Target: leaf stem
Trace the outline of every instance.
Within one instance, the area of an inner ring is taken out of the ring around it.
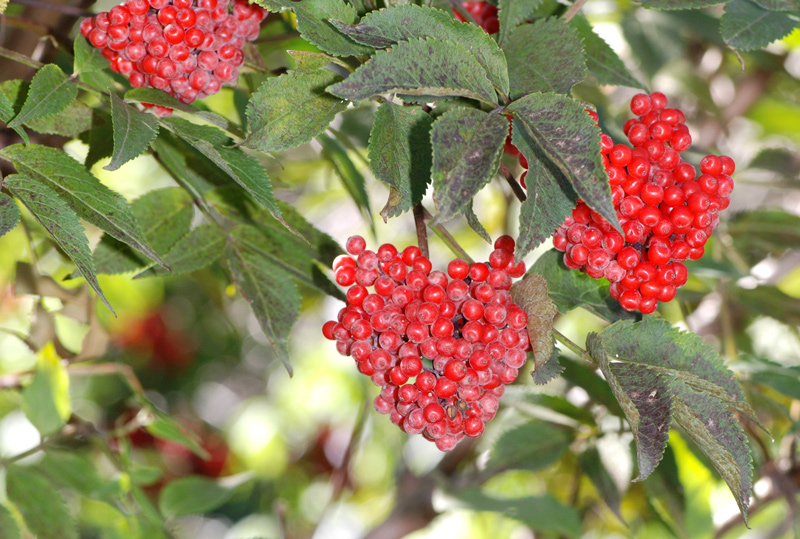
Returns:
[[[580,11],[584,4],[585,4],[586,0],[575,0],[569,8],[563,15],[562,18],[567,22],[571,21],[574,16]]]
[[[527,198],[526,194],[522,187],[508,168],[504,163],[501,163],[500,172],[504,177],[510,186],[513,193],[520,202],[524,202]]]
[[[431,226],[431,228],[434,232],[451,250],[455,254],[470,264],[474,264],[474,260],[469,255],[458,243],[452,235],[440,224]],[[426,221],[432,221],[433,217],[423,206],[422,208],[423,216]]]
[[[429,252],[427,234],[427,230],[425,222],[425,211],[420,202],[418,204],[414,206],[413,211],[418,245],[424,257],[429,258]]]
[[[0,46],[0,57],[4,57],[30,67],[38,69],[46,65],[29,57],[12,50],[8,49],[4,47]]]
[[[553,334],[557,341],[573,352],[580,357],[589,362],[594,364],[595,363],[592,357],[588,353],[587,351],[572,341],[565,335],[555,328],[552,328]]]
[[[456,12],[468,22],[477,26],[480,26],[472,15],[462,5],[460,0],[450,0],[450,5],[452,9]]]

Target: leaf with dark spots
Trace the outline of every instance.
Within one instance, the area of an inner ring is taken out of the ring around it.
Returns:
[[[113,171],[118,169],[124,164],[145,152],[158,133],[158,121],[156,116],[140,111],[134,107],[129,105],[113,93],[111,95],[112,115],[112,121],[114,137],[114,149],[110,163],[104,167],[106,170]]]
[[[545,363],[531,373],[533,380],[536,385],[543,385],[558,377],[564,372],[565,368],[561,363],[559,357],[559,351],[554,345],[552,355]]]
[[[344,81],[329,87],[328,92],[340,97],[354,101],[389,92],[411,95],[446,97],[465,97],[482,101],[491,105],[497,105],[496,93],[484,70],[468,49],[457,43],[428,39],[413,39],[397,44],[388,50],[376,52],[372,59],[360,67]]]
[[[543,0],[499,0],[498,5],[499,10],[498,17],[500,28],[497,38],[500,45],[504,46],[514,30],[532,14],[543,2]]]
[[[548,160],[552,161],[571,184],[575,191],[586,204],[600,214],[617,229],[621,230],[611,198],[608,176],[603,165],[599,149],[600,131],[586,111],[584,105],[563,95],[548,93],[550,94],[531,94],[511,103],[508,109],[521,124],[522,129],[531,138]]]
[[[20,212],[14,200],[4,193],[0,193],[0,237],[16,227],[20,219]]]
[[[587,20],[579,14],[571,20],[570,25],[577,30],[579,36],[583,43],[587,67],[596,78],[600,84],[629,86],[635,88],[646,88],[639,80],[629,72],[620,58],[601,36],[596,34]]]
[[[548,294],[548,287],[546,279],[540,274],[533,272],[528,272],[523,279],[514,284],[510,291],[515,303],[521,307],[526,313],[528,318],[527,331],[530,341],[531,351],[534,357],[534,370],[537,370],[551,360],[554,352],[553,331],[553,320],[558,311]]]
[[[507,95],[509,91],[509,77],[505,57],[491,36],[475,25],[458,21],[445,11],[428,7],[409,4],[371,11],[355,25],[345,24],[339,21],[331,21],[339,30],[359,43],[378,49],[387,48],[401,41],[405,41],[415,38],[432,38],[459,44],[469,51],[484,69],[488,78],[502,93]]]
[[[10,128],[15,128],[33,120],[58,113],[66,108],[77,97],[78,88],[56,64],[47,64],[38,71],[31,81],[26,100],[17,116],[7,124]]]
[[[508,127],[506,118],[499,114],[488,114],[478,110],[460,107],[450,110],[437,119],[433,126],[431,137],[433,152],[433,163],[432,172],[434,191],[434,198],[438,211],[436,222],[441,223],[446,222],[465,209],[470,203],[475,195],[487,184],[498,171]]]

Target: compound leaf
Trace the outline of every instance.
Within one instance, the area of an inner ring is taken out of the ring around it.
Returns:
[[[486,113],[480,110],[458,107],[448,111],[438,118],[433,125],[431,136],[433,155],[432,175],[434,190],[434,199],[438,212],[436,221],[440,223],[446,222],[467,208],[475,195],[489,182],[499,169],[504,143],[508,130],[508,123],[504,115]]]
[[[497,102],[496,93],[484,70],[468,49],[457,43],[428,39],[412,39],[397,44],[388,50],[376,52],[372,59],[360,67],[345,80],[328,88],[330,93],[349,100],[365,99],[378,94],[393,92],[416,96],[455,97],[460,96],[479,100],[495,106]]]
[[[388,102],[382,102],[376,113],[368,144],[370,167],[375,177],[391,187],[397,195],[391,196],[381,214],[384,218],[393,217],[407,211],[422,200],[430,180],[432,161],[432,151],[429,142],[433,119],[419,107],[414,106],[404,107]]]
[[[247,147],[268,152],[288,149],[307,142],[327,128],[336,115],[347,107],[347,102],[326,93],[324,88],[342,79],[341,77],[323,68],[309,72],[293,72],[268,79],[262,84],[249,101],[246,110],[250,132],[243,144]]]
[[[583,80],[586,75],[586,63],[581,42],[576,31],[561,19],[550,18],[517,27],[511,34],[504,46],[504,50],[508,65],[512,100],[534,92],[568,93],[573,85]],[[558,51],[558,54],[543,54],[543,51]]]

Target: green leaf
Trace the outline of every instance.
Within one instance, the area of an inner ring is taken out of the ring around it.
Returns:
[[[57,113],[63,110],[77,97],[78,88],[56,64],[47,64],[38,71],[31,81],[26,100],[19,113],[8,125],[12,128],[20,126],[38,118]]]
[[[621,499],[622,497],[616,484],[607,469],[601,458],[597,447],[593,445],[582,452],[579,457],[580,468],[590,480],[606,504],[619,519],[624,522],[620,511]]]
[[[429,38],[459,44],[472,54],[477,61],[484,69],[486,75],[495,87],[505,95],[509,93],[509,74],[504,55],[492,37],[476,25],[457,21],[447,12],[433,8],[408,4],[370,12],[355,25],[344,24],[338,21],[331,21],[339,30],[358,42],[376,49],[388,48],[399,42],[406,41],[416,38]]]
[[[529,271],[542,274],[547,279],[549,295],[561,313],[566,313],[574,308],[581,307],[604,319],[612,322],[621,319],[632,319],[635,315],[621,308],[618,301],[613,300],[608,291],[608,282],[604,279],[598,280],[576,271],[567,269],[563,262],[563,254],[555,249],[543,254],[534,264]]]
[[[779,256],[788,250],[800,248],[800,216],[780,210],[770,209],[754,209],[733,215],[727,224],[728,231],[733,239],[737,252],[747,255],[753,265],[769,255]]]
[[[21,407],[30,421],[44,437],[56,433],[65,425],[71,414],[71,408],[69,394],[69,380],[65,367],[61,363],[52,344],[49,344],[39,352],[38,367],[32,382],[23,389]]]
[[[625,86],[636,88],[646,88],[639,80],[629,72],[620,58],[614,51],[600,36],[596,34],[587,20],[583,16],[579,15],[573,18],[570,24],[577,32],[583,44],[587,67],[597,79],[600,84],[610,85]]]
[[[317,46],[321,50],[335,56],[352,56],[372,53],[371,49],[355,42],[339,32],[329,21],[336,20],[351,24],[355,22],[357,17],[355,9],[350,5],[341,0],[307,0],[298,3],[289,2],[297,18],[297,26],[303,39]]]
[[[29,82],[18,79],[14,79],[0,83],[0,120],[8,124],[21,108],[29,86]],[[27,143],[30,143],[29,138],[23,127],[17,127],[13,130]]]
[[[798,25],[797,21],[786,14],[779,12],[767,10],[748,0],[732,0],[725,6],[725,12],[720,20],[720,30],[725,43],[732,48],[740,50],[755,50],[765,47],[772,42],[788,35]]]
[[[434,189],[434,199],[438,212],[436,219],[438,223],[446,222],[468,207],[473,197],[489,182],[499,169],[505,139],[508,133],[508,122],[503,114],[490,114],[474,109],[460,107],[450,110],[437,119],[433,126],[431,137],[433,152],[432,176]]]
[[[4,92],[0,92],[0,120],[6,123],[14,117],[15,113],[14,107],[12,102],[9,98]]]
[[[146,430],[155,437],[174,442],[188,449],[200,458],[205,459],[211,458],[209,454],[201,445],[197,437],[178,423],[175,419],[157,409],[145,400],[142,405],[145,406],[153,413],[153,417],[152,421],[144,425]]]
[[[324,69],[309,72],[294,72],[267,79],[248,102],[246,112],[250,131],[243,145],[250,148],[268,152],[289,149],[310,141],[315,136],[326,130],[336,115],[347,108],[347,102],[326,93],[325,88],[342,79],[339,75]]]
[[[675,381],[672,386],[676,396],[674,407],[676,421],[709,459],[728,485],[736,500],[746,524],[749,502],[753,487],[752,478],[753,465],[748,440],[734,414],[722,403],[711,395],[696,391],[679,381]]]
[[[739,385],[718,354],[697,335],[680,331],[661,319],[646,316],[641,322],[622,321],[611,325],[600,334],[590,333],[587,339],[588,352],[598,363],[625,412],[636,438],[640,472],[639,479],[643,479],[656,465],[665,447],[670,415],[691,436],[729,485],[746,521],[748,500],[752,489],[752,461],[747,440],[733,412],[738,412],[759,424]]]
[[[310,73],[324,68],[332,63],[338,64],[349,71],[353,70],[347,62],[339,58],[330,56],[324,53],[298,50],[288,50],[285,52],[291,56],[295,63],[297,71],[303,73]]]
[[[322,154],[331,164],[351,197],[358,207],[366,221],[374,228],[368,194],[366,190],[364,177],[354,164],[347,151],[337,140],[322,133],[316,138],[322,144]]]
[[[110,97],[114,139],[114,149],[111,162],[103,168],[110,171],[117,170],[124,164],[145,152],[158,133],[158,119],[154,115],[140,111],[134,107],[130,106],[112,92]]]
[[[800,11],[800,3],[796,0],[752,0],[758,5],[766,10],[775,11],[779,11],[796,12]]]
[[[554,353],[553,320],[557,313],[557,308],[549,296],[547,281],[544,276],[535,272],[528,272],[523,279],[515,283],[511,288],[510,292],[514,302],[524,310],[528,318],[528,323],[526,329],[530,342],[530,350],[533,355],[533,369],[537,369],[552,359]]]
[[[565,96],[554,94],[531,94],[511,103],[507,109],[520,121],[525,133],[533,139],[546,157],[565,175],[572,185],[575,191],[588,206],[599,213],[616,228],[621,230],[611,199],[608,177],[601,160],[599,151],[600,131],[586,112],[584,105]]]
[[[101,49],[93,46],[81,35],[77,35],[74,40],[74,62],[73,73],[79,73],[83,74],[102,70],[108,67],[109,63],[107,59],[103,56]]]
[[[557,462],[567,450],[571,441],[571,436],[564,428],[538,421],[532,421],[502,433],[490,452],[487,468],[496,470],[513,469],[526,469],[533,470],[545,468]]]
[[[431,174],[432,152],[429,142],[433,118],[419,107],[413,106],[404,107],[385,101],[379,107],[376,113],[368,144],[370,167],[375,177],[392,188],[392,194],[381,213],[385,220],[407,211],[420,202],[425,194]]]
[[[124,98],[127,101],[134,101],[149,104],[163,106],[171,109],[178,110],[189,113],[197,113],[198,111],[194,106],[183,103],[171,95],[163,91],[152,88],[143,87],[139,88],[133,88],[125,93]]]
[[[127,204],[121,195],[107,188],[95,177],[86,171],[83,166],[61,150],[39,145],[24,146],[17,144],[0,149],[0,156],[14,163],[18,171],[37,180],[51,188],[62,198],[77,215],[119,240],[131,246],[163,266],[162,261],[143,236]]]
[[[767,170],[777,173],[789,180],[796,178],[800,173],[800,157],[790,150],[783,148],[764,148],[758,152],[749,164],[747,168],[755,168]]]
[[[92,128],[79,136],[80,140],[89,146],[89,149],[84,163],[85,169],[90,169],[99,161],[104,158],[112,156],[113,151],[113,125],[110,115],[106,112],[100,109],[93,109],[92,114]]]
[[[201,225],[192,230],[188,235],[179,240],[164,258],[170,268],[170,271],[157,266],[144,271],[133,278],[173,275],[192,272],[206,267],[218,259],[223,252],[226,242],[226,236],[220,226],[214,223]]]
[[[92,128],[93,109],[80,102],[76,101],[71,103],[63,110],[55,114],[29,121],[26,125],[31,129],[39,133],[46,134],[53,134],[71,138],[75,138]]]
[[[48,232],[63,251],[75,264],[88,283],[113,314],[114,311],[101,289],[95,273],[92,257],[85,231],[77,216],[70,208],[67,203],[45,184],[34,180],[23,174],[8,176],[5,180],[14,195],[28,208],[38,221]]]
[[[474,200],[470,200],[469,204],[462,212],[462,214],[465,218],[467,223],[473,231],[488,243],[492,244],[491,237],[480,221],[473,208],[473,204]]]
[[[566,177],[542,152],[533,140],[528,136],[519,120],[513,120],[512,142],[527,159],[529,168],[526,175],[527,197],[520,205],[519,228],[516,250],[516,255],[521,259],[543,242],[552,236],[554,230],[561,225],[576,205],[579,197]]]
[[[543,2],[543,0],[499,0],[498,5],[499,9],[498,16],[500,28],[498,36],[498,41],[500,45],[504,47],[515,28],[525,21]]]
[[[506,391],[504,401],[508,400],[512,402],[516,399],[522,402],[531,404],[541,407],[549,412],[554,412],[562,415],[580,423],[594,427],[598,426],[591,410],[585,407],[575,405],[566,398],[562,396],[552,395],[535,391],[532,389],[524,389],[520,394],[509,387]],[[524,405],[519,408],[524,412],[528,410]]]
[[[240,148],[229,147],[232,141],[219,130],[212,127],[200,126],[179,118],[169,118],[164,120],[172,127],[175,133],[211,161],[244,189],[249,194],[268,209],[273,216],[280,221],[284,222],[272,190],[271,180],[263,167],[256,158],[243,152]]]
[[[158,502],[160,511],[168,518],[205,513],[209,512],[221,506],[231,497],[233,489],[221,485],[217,482],[207,478],[198,476],[187,476],[170,481],[161,491]]]
[[[649,498],[655,510],[668,525],[673,528],[674,534],[679,537],[686,537],[686,524],[685,520],[686,508],[686,497],[683,485],[680,480],[678,467],[674,452],[669,444],[665,451],[661,462],[654,472],[644,483]]]
[[[69,488],[89,497],[93,496],[109,483],[101,477],[96,464],[90,460],[89,453],[83,453],[53,450],[49,449],[43,460],[37,464],[37,468],[52,481],[62,486]]]
[[[288,336],[299,316],[300,308],[300,296],[294,284],[289,277],[262,248],[254,249],[250,244],[254,242],[254,235],[250,233],[246,227],[240,227],[230,232],[231,242],[227,260],[233,279],[241,294],[249,303],[264,333],[275,349],[291,376],[292,371],[289,359]]]
[[[517,498],[501,498],[489,496],[482,491],[475,488],[468,488],[448,493],[470,509],[477,511],[495,511],[520,522],[532,529],[546,533],[550,532],[571,537],[579,537],[581,533],[581,519],[577,512],[574,508],[564,505],[552,496],[548,495]]]
[[[0,504],[0,530],[2,530],[2,535],[3,539],[22,539],[21,532],[17,523],[11,511],[6,505]],[[0,13],[3,11],[0,8]],[[0,4],[2,4],[1,0]]]
[[[674,10],[697,9],[726,3],[728,0],[641,0],[642,6],[649,9],[668,10]]]
[[[731,300],[742,307],[745,312],[773,317],[778,313],[782,322],[791,325],[800,325],[800,305],[796,298],[790,296],[775,286],[763,285],[752,289],[747,289],[739,287],[731,287],[730,294]]]
[[[586,65],[581,42],[576,31],[561,19],[541,19],[532,24],[527,24],[517,27],[503,46],[508,65],[512,100],[531,93],[540,92],[568,93],[573,85],[583,80],[586,75]],[[558,54],[546,54],[541,51],[558,51]]]
[[[531,373],[533,380],[536,385],[542,385],[546,384],[563,373],[565,368],[560,362],[558,349],[554,347],[553,352],[549,360]]]
[[[131,211],[141,228],[143,234],[155,251],[161,254],[166,254],[176,242],[189,233],[194,212],[191,195],[185,190],[180,188],[161,188],[146,193],[131,203]],[[151,265],[149,261],[126,245],[108,236],[103,236],[93,253],[96,271],[101,274],[118,274],[133,271]]]
[[[4,193],[0,193],[0,237],[1,237],[16,227],[20,219],[20,212],[18,207],[13,199]]]
[[[586,391],[592,401],[601,404],[612,414],[618,417],[624,417],[624,413],[611,390],[607,381],[598,375],[595,368],[587,365],[583,360],[576,360],[563,355],[558,357],[564,365],[564,369],[561,377],[574,386],[579,387]]]
[[[328,88],[329,93],[354,101],[389,92],[418,96],[461,96],[479,100],[494,106],[497,102],[496,93],[484,70],[468,49],[457,43],[440,41],[435,39],[412,39],[398,44],[388,50],[376,52],[372,59],[360,67],[345,80]]]
[[[59,492],[43,477],[38,473],[26,467],[20,466],[9,466],[6,470],[6,478],[8,497],[15,505],[21,514],[27,527],[37,539],[78,539],[78,532],[76,524]]]

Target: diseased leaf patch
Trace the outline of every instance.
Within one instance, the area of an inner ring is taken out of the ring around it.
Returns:
[[[661,319],[646,316],[641,322],[621,321],[613,324],[601,333],[591,333],[587,338],[587,348],[605,376],[634,433],[639,464],[639,480],[645,479],[660,461],[667,443],[669,422],[672,418],[697,444],[728,484],[746,521],[749,499],[752,493],[752,459],[747,440],[734,412],[738,412],[759,424],[739,384],[724,364],[721,357],[697,335],[680,331]]]

